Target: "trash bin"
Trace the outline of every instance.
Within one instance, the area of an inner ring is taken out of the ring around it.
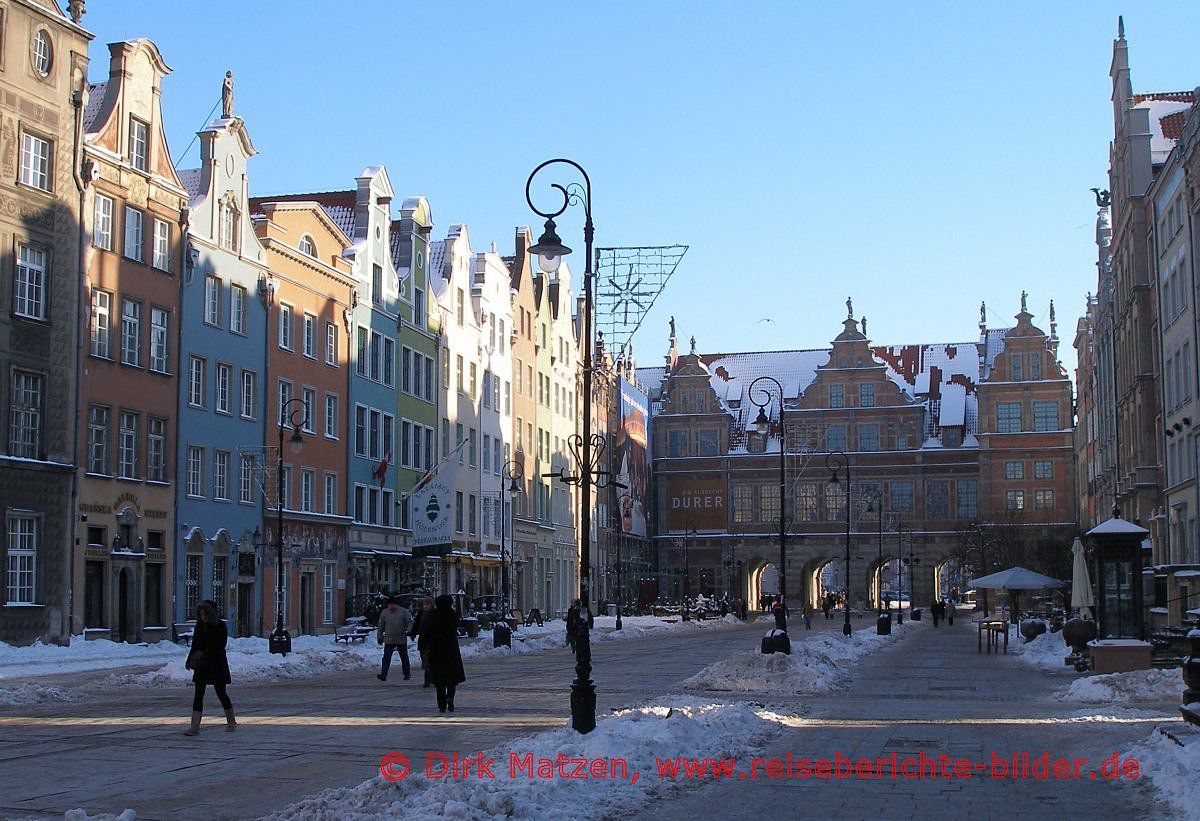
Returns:
[[[890,635],[891,629],[891,618],[890,613],[880,613],[877,619],[877,635]]]
[[[507,646],[511,647],[511,629],[506,622],[496,622],[493,627],[493,647],[496,648],[503,646]]]
[[[461,620],[461,624],[466,631],[468,637],[473,638],[478,637],[480,630],[480,625],[478,619],[474,617],[466,617]]]
[[[790,640],[785,630],[773,629],[763,635],[761,643],[761,652],[764,654],[770,654],[778,652],[786,654],[790,654]]]
[[[911,620],[916,621],[921,620],[922,616],[922,610],[919,608],[913,608],[910,613]]]
[[[607,605],[607,615],[614,617],[617,615],[617,606],[614,602]]]

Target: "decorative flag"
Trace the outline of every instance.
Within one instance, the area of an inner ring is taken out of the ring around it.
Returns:
[[[390,461],[392,455],[390,450],[381,460],[374,472],[373,475],[378,481],[381,488],[383,487],[386,481],[387,472]]]
[[[454,499],[454,489],[457,477],[457,453],[467,441],[463,441],[418,481],[410,492],[413,545],[417,548],[444,545],[448,551],[452,539],[452,522]]]

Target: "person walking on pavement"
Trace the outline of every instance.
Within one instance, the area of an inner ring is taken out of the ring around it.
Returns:
[[[803,618],[806,630],[811,630],[812,622],[812,605],[806,602],[803,608]]]
[[[567,642],[573,652],[575,650],[576,634],[579,628],[581,615],[581,601],[578,599],[574,599],[566,615],[566,624]]]
[[[466,680],[458,642],[458,615],[454,609],[452,596],[442,595],[435,599],[433,610],[423,618],[422,637],[427,643],[427,656],[430,666],[430,676],[436,690],[439,713],[454,712],[454,700],[457,686]]]
[[[831,619],[831,611],[833,603],[832,594],[826,594],[823,600],[822,607],[825,618],[827,620]]]
[[[388,604],[379,617],[377,632],[377,642],[384,646],[381,672],[376,677],[381,681],[386,681],[390,666],[392,654],[398,651],[401,659],[404,680],[410,679],[410,662],[407,650],[408,633],[412,625],[412,618],[407,609],[400,606],[395,597],[388,599]]]
[[[955,605],[951,602],[943,600],[943,606],[945,615],[949,626],[953,626],[955,611]]]
[[[940,616],[940,608],[939,603],[936,599],[929,607],[933,625],[936,629],[939,626]]]
[[[787,614],[786,605],[781,596],[777,596],[772,609],[776,625],[776,629],[782,630],[786,630],[786,618]]]
[[[224,710],[227,732],[235,731],[237,726],[232,704],[225,687],[231,682],[226,650],[228,636],[226,626],[218,616],[215,602],[205,599],[196,608],[196,625],[185,667],[193,671],[194,694],[190,727],[183,734],[190,737],[199,734],[206,686],[212,685]]]
[[[423,687],[427,688],[431,686],[430,665],[428,659],[428,649],[425,629],[428,624],[428,618],[433,609],[433,598],[426,597],[421,600],[420,607],[412,621],[412,625],[408,633],[409,637],[417,640],[417,647],[421,662],[423,673]]]

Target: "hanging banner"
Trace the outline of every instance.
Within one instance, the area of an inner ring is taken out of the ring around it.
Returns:
[[[682,531],[693,528],[700,530],[725,530],[727,526],[726,487],[724,478],[720,476],[714,477],[701,476],[684,478],[670,478],[666,483],[667,526],[670,531]]]
[[[648,397],[633,384],[623,379],[619,379],[619,422],[615,437],[614,456],[618,480],[629,488],[618,493],[621,529],[624,533],[642,537],[647,533],[646,515],[649,465],[648,460]]]
[[[421,479],[410,493],[414,556],[446,555],[450,552],[452,539],[452,520],[454,512],[454,491],[457,475],[457,453],[461,445]]]

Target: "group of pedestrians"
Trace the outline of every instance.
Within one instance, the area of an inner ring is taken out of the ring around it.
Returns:
[[[454,712],[456,687],[466,680],[458,640],[459,616],[449,595],[424,599],[415,617],[394,598],[389,599],[387,606],[380,614],[376,632],[377,642],[383,646],[383,656],[378,679],[386,682],[393,654],[399,654],[404,680],[412,678],[407,640],[415,638],[423,670],[423,686],[435,688],[439,713]],[[196,626],[185,665],[193,674],[194,693],[190,725],[183,735],[194,736],[200,732],[205,691],[211,685],[224,711],[227,732],[236,731],[237,724],[232,703],[227,692],[231,679],[227,656],[228,631],[213,601],[206,600],[197,605]]]
[[[954,624],[955,606],[947,600],[943,599],[934,602],[930,607],[930,611],[934,627],[938,627],[941,621],[946,620],[950,626]]]

